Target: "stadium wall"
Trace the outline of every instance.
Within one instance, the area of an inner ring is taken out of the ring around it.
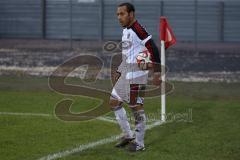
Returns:
[[[121,30],[116,17],[116,6],[123,1],[105,0],[20,0],[0,0],[0,38],[32,38],[55,39],[99,40],[120,40],[121,34]],[[167,16],[179,42],[240,42],[240,1],[192,1],[188,0],[182,1],[164,1],[150,0],[146,1],[140,0],[130,0],[136,6],[136,14],[139,21],[144,24],[148,31],[153,35],[154,39],[158,39],[159,33],[159,16]]]

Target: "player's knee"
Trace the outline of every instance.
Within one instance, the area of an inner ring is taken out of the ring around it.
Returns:
[[[130,106],[130,107],[132,110],[134,112],[142,110],[144,110],[143,104],[138,104],[134,105]]]
[[[142,110],[143,108],[144,98],[143,97],[131,96],[129,104],[130,108],[132,108],[132,110]]]
[[[109,103],[109,107],[110,105],[111,110],[113,110],[113,111],[118,109],[122,107],[122,102],[121,102],[117,100],[118,99],[110,98]]]

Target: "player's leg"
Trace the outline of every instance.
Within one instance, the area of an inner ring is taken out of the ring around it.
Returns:
[[[123,147],[127,145],[133,138],[133,134],[131,130],[130,125],[128,121],[127,115],[125,110],[123,106],[123,101],[126,101],[127,99],[127,94],[129,89],[128,88],[130,87],[126,87],[127,85],[129,86],[124,79],[121,78],[120,77],[113,88],[111,95],[109,104],[115,115],[117,121],[124,135],[120,142],[115,146],[118,147]]]
[[[143,101],[145,86],[143,85],[132,84],[131,86],[130,95],[130,102],[129,107],[131,107],[134,116],[135,122],[135,142],[130,144],[129,148],[129,151],[133,151],[144,150],[144,141],[145,129],[146,117],[144,112]]]
[[[128,138],[132,138],[132,132],[130,128],[130,124],[129,124],[127,116],[126,111],[122,106],[123,102],[121,102],[116,99],[112,97],[111,96],[109,104],[115,115],[116,119],[120,126],[123,132],[125,137]]]
[[[117,121],[123,133],[123,137],[120,140],[115,146],[118,147],[125,147],[131,141],[134,139],[133,136],[133,134],[130,127],[127,116],[126,111],[122,106],[123,102],[121,102],[118,100],[112,97],[111,97],[109,102],[110,106],[114,113]]]

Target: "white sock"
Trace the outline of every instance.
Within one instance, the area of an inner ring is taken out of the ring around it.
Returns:
[[[134,113],[135,121],[135,125],[136,129],[135,130],[136,140],[135,140],[137,144],[143,147],[144,147],[144,143],[145,127],[146,117],[144,111],[145,110],[138,110],[140,111],[135,111]]]
[[[125,137],[128,138],[132,138],[133,136],[133,134],[131,130],[130,125],[128,121],[125,109],[122,106],[121,108],[113,112],[115,113],[116,119],[118,122],[123,132]]]

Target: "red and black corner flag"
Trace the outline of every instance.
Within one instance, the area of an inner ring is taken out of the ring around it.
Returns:
[[[168,23],[167,18],[163,16],[161,16],[160,19],[160,40],[165,42],[165,49],[166,49],[175,44],[176,43],[176,39],[170,26]]]

